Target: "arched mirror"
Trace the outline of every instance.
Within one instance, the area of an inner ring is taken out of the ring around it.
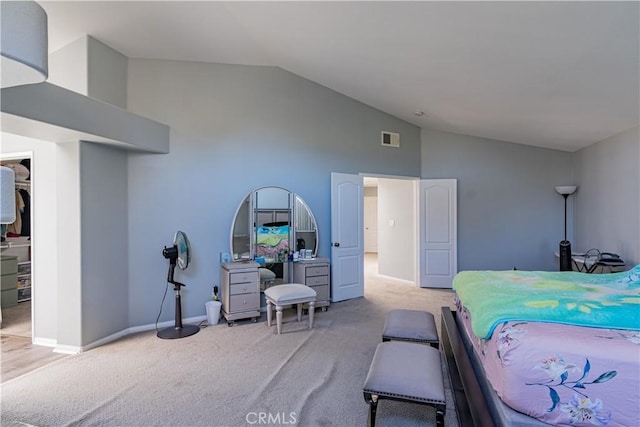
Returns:
[[[238,207],[232,224],[230,243],[234,261],[249,260],[255,260],[276,274],[275,280],[282,279],[286,284],[288,277],[288,270],[287,263],[293,254],[304,250],[308,257],[313,257],[317,256],[318,240],[318,234],[316,221],[310,209],[301,197],[281,187],[268,186],[256,189],[250,192],[243,200]]]

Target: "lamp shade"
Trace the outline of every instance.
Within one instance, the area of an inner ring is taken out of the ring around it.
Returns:
[[[5,224],[9,224],[14,223],[16,218],[15,197],[15,175],[13,170],[7,167],[1,166],[0,169],[0,223]]]
[[[577,186],[556,186],[555,189],[559,194],[564,195],[569,195],[575,192],[577,188]]]
[[[1,57],[0,72],[0,83],[2,88],[27,84],[43,82],[48,76],[48,49],[47,16],[43,8],[34,1],[0,1],[0,53]]]

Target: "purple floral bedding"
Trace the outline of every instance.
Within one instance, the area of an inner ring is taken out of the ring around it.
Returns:
[[[482,362],[486,376],[500,398],[509,406],[518,411],[549,424],[563,426],[640,426],[640,331],[594,328],[556,323],[521,321],[505,321],[498,325],[488,339],[481,339],[473,334],[469,312],[456,300],[458,311],[462,316],[466,331]]]

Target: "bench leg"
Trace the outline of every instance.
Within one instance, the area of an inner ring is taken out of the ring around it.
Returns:
[[[309,329],[312,329],[313,327],[314,320],[315,302],[310,300],[308,309],[309,323]]]
[[[272,305],[271,301],[267,300],[267,305],[266,309],[267,313],[267,326],[269,327],[271,326],[272,318]]]
[[[283,308],[283,307],[279,305],[276,305],[276,318],[277,334],[279,335],[281,334],[282,324],[283,312],[282,314]]]
[[[300,322],[302,317],[302,303],[298,303],[297,305],[296,303],[297,309],[297,321]]]
[[[375,422],[377,410],[377,406],[378,400],[377,396],[374,396],[369,393],[364,393],[365,402],[369,404],[368,427],[375,427]]]

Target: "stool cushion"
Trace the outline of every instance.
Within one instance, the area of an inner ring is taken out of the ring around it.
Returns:
[[[432,347],[414,343],[392,341],[379,343],[376,349],[363,389],[365,393],[408,400],[445,405],[444,385],[439,351]]]
[[[389,311],[382,335],[384,339],[391,339],[422,342],[438,342],[438,338],[436,326],[433,314],[426,311],[399,309]]]
[[[260,280],[271,280],[275,279],[276,276],[274,272],[266,268],[258,268]]]
[[[265,297],[277,304],[283,305],[287,303],[287,301],[297,300],[305,298],[312,300],[316,299],[316,291],[306,285],[298,284],[283,284],[270,287],[264,291]]]

